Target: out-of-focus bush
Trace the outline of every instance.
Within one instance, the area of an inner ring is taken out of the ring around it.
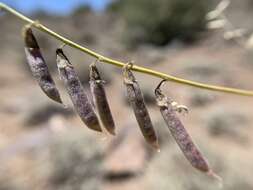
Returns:
[[[108,8],[108,10],[122,16],[124,21],[125,21],[126,27],[124,38],[126,38],[129,43],[128,45],[134,46],[139,43],[151,43],[157,45],[165,45],[170,41],[174,39],[179,39],[187,42],[191,42],[197,38],[199,33],[204,30],[205,26],[205,16],[207,12],[210,5],[210,0],[154,0],[119,0],[113,2]]]
[[[85,15],[92,12],[91,8],[87,5],[82,5],[78,7],[72,12],[72,16],[76,16]]]

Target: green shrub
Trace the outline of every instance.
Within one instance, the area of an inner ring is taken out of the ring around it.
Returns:
[[[184,41],[191,42],[196,39],[200,31],[203,31],[205,27],[205,15],[207,12],[210,5],[210,0],[118,0],[111,4],[108,9],[113,12],[115,12],[124,19],[126,25],[125,36],[133,46],[139,43],[151,43],[157,45],[164,45],[173,39],[179,39]]]

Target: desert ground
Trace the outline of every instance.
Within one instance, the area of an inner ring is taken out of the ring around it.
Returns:
[[[45,96],[33,78],[25,59],[23,40],[21,34],[22,27],[25,23],[8,14],[0,15],[0,55],[1,59],[0,78],[0,161],[0,190],[21,190],[25,189],[42,190],[58,189],[121,190],[147,190],[156,189],[161,190],[174,189],[179,190],[218,189],[218,182],[209,176],[194,169],[185,158],[172,137],[161,116],[155,101],[153,92],[160,79],[140,73],[135,73],[144,95],[156,131],[158,135],[161,151],[157,152],[148,145],[142,136],[132,110],[126,99],[121,68],[106,64],[97,63],[102,75],[106,82],[105,87],[116,125],[116,136],[112,136],[106,133],[99,134],[88,129],[82,122],[75,112],[63,84],[58,75],[55,58],[55,50],[62,43],[37,30],[34,30],[45,59],[49,65],[66,107],[53,102]],[[84,46],[111,58],[125,62],[133,60],[136,64],[182,78],[210,84],[245,89],[253,89],[253,50],[243,48],[234,41],[224,41],[222,30],[206,31],[201,39],[193,44],[186,45],[178,41],[174,41],[163,48],[150,45],[143,45],[132,51],[125,48],[123,43],[119,40],[121,26],[117,19],[105,13],[89,13],[83,17],[74,15],[64,17],[41,14],[31,16],[57,32]],[[189,114],[178,114],[186,128],[214,171],[223,178],[223,190],[253,190],[252,172],[253,168],[253,126],[253,98],[249,97],[210,91],[173,83],[168,81],[163,87],[165,93],[175,101],[188,107]],[[64,50],[74,66],[87,92],[89,92],[89,65],[94,59],[79,51],[66,46]],[[251,31],[253,27],[252,18],[252,10],[247,7],[246,3],[232,1],[232,7],[228,10],[227,15],[231,22],[236,26],[245,28]]]

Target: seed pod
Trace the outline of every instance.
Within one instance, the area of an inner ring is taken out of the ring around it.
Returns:
[[[90,87],[94,102],[98,112],[100,118],[103,125],[107,130],[110,134],[115,135],[115,126],[114,122],[109,105],[107,99],[103,83],[105,82],[102,80],[101,79],[100,74],[95,64],[91,64],[90,67]]]
[[[152,123],[147,109],[144,100],[141,90],[133,74],[130,70],[129,68],[130,64],[128,64],[123,68],[124,82],[124,83],[126,87],[127,97],[130,104],[133,110],[138,123],[142,133],[145,139],[150,145],[159,150],[158,140]]]
[[[57,48],[56,53],[57,59],[56,57],[57,65],[61,78],[64,82],[65,86],[74,106],[75,109],[84,123],[88,126],[88,128],[101,132],[102,131],[97,117],[91,104],[86,94],[76,73],[73,67],[73,66],[63,52],[62,49],[58,49]]]
[[[59,92],[56,87],[54,82],[49,72],[49,70],[42,55],[38,44],[34,35],[33,34],[32,29],[29,27],[25,27],[23,31],[24,40],[25,44],[25,50],[27,61],[34,77],[45,94],[50,98],[55,101],[59,103],[62,103]]]
[[[160,111],[172,135],[182,151],[186,158],[188,159],[192,166],[199,170],[203,172],[207,172],[208,174],[213,176],[220,180],[220,179],[217,175],[213,173],[209,166],[207,162],[193,142],[190,136],[186,130],[178,117],[175,112],[171,103],[174,102],[163,94],[160,88],[161,84],[165,81],[162,81],[158,86],[155,91],[156,98],[158,106],[160,107]]]

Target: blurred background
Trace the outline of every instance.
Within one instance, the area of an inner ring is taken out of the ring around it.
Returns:
[[[113,137],[105,134],[98,134],[88,129],[74,112],[71,103],[57,72],[55,58],[55,50],[62,43],[45,34],[34,29],[36,37],[65,103],[69,108],[64,108],[48,99],[43,93],[32,76],[26,62],[21,34],[21,28],[25,23],[12,15],[0,12],[0,58],[0,90],[1,94],[0,107],[0,190],[71,190],[130,190],[172,189],[177,190],[219,189],[216,181],[193,168],[184,157],[169,132],[155,103],[153,91],[160,79],[146,75],[135,73],[140,84],[161,145],[161,152],[157,153],[145,143],[131,109],[125,97],[121,69],[107,64],[98,64],[102,75],[106,82],[106,90],[115,121],[117,135]],[[253,54],[251,48],[245,48],[240,42],[249,40],[253,29],[253,5],[252,0],[233,0],[224,13],[233,25],[237,28],[247,29],[242,39],[238,36],[224,39],[224,31],[232,30],[232,26],[215,30],[207,30],[206,14],[220,2],[216,0],[103,0],[73,0],[59,1],[5,0],[4,2],[28,16],[40,21],[51,29],[74,41],[106,56],[126,62],[132,60],[137,64],[176,76],[201,82],[245,89],[253,89]],[[168,82],[163,88],[166,94],[181,104],[187,105],[191,112],[187,116],[180,115],[182,121],[196,143],[208,160],[214,171],[224,179],[224,190],[253,190],[252,174],[253,168],[253,135],[252,98],[207,91]],[[65,47],[65,52],[75,67],[85,88],[89,91],[88,66],[94,59],[72,48]]]

